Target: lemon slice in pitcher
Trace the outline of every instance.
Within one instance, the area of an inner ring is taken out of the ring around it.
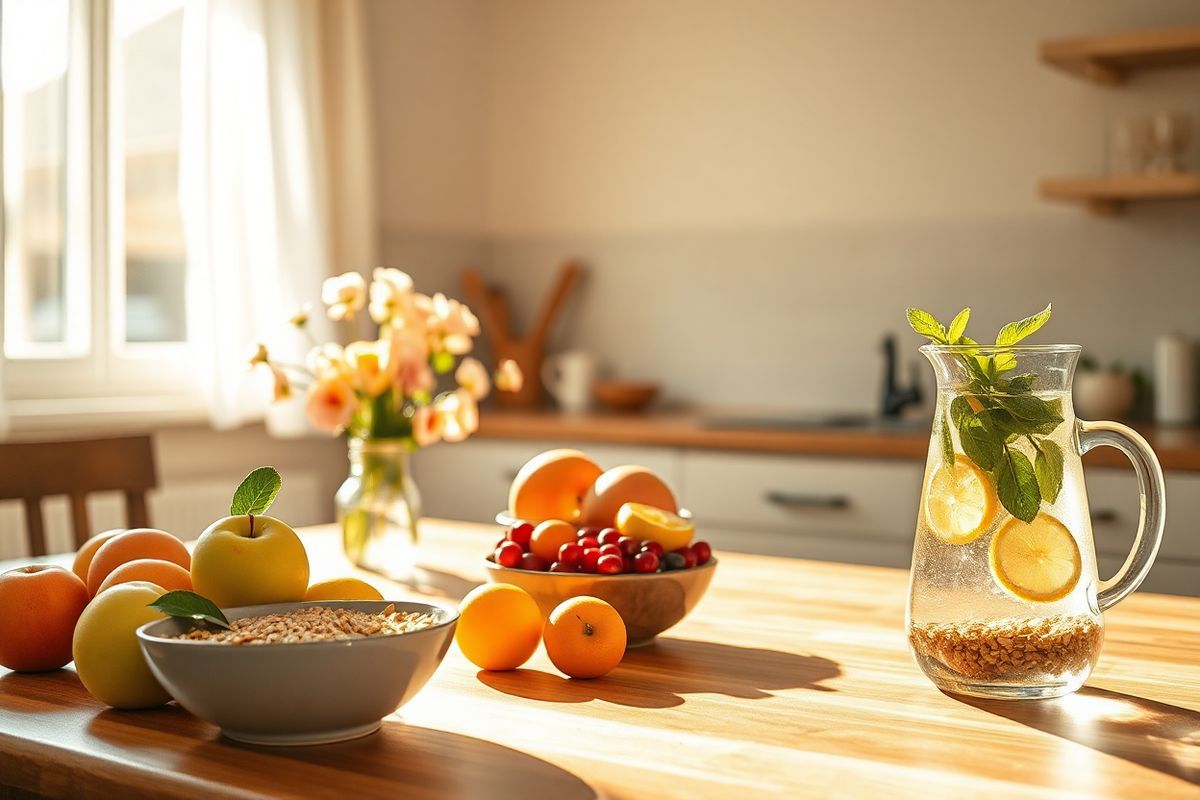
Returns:
[[[1052,602],[1067,596],[1075,588],[1081,573],[1081,558],[1078,545],[1068,529],[1057,518],[1045,513],[1039,513],[1030,524],[1013,518],[1001,528],[992,539],[989,559],[993,576],[1000,585],[1021,599],[1037,602]]]
[[[965,544],[977,538],[989,528],[996,517],[998,505],[996,494],[986,475],[965,455],[956,453],[953,465],[942,462],[934,471],[926,488],[924,504],[925,518],[930,529],[940,538],[951,544]]]

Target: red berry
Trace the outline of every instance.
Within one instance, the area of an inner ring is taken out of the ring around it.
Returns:
[[[508,529],[507,536],[508,540],[517,544],[521,547],[523,551],[528,550],[534,526],[527,522],[519,522]]]
[[[599,549],[601,555],[612,555],[623,558],[624,554],[619,546],[613,542],[608,544],[602,544]]]
[[[659,556],[655,553],[647,550],[643,550],[634,557],[634,571],[638,573],[652,573],[658,570],[660,562]]]
[[[601,530],[597,537],[598,540],[601,545],[608,544],[617,544],[622,537],[622,534],[614,528],[606,528]]]
[[[546,560],[532,553],[526,553],[521,557],[520,568],[526,570],[543,572],[548,570],[549,565]]]
[[[635,561],[633,557],[629,556],[624,556],[623,559],[624,568],[624,572],[630,574],[635,571]]]
[[[625,556],[630,557],[634,556],[641,548],[641,542],[631,537],[623,536],[616,542]]]
[[[711,560],[712,554],[712,548],[707,542],[699,541],[692,544],[691,548],[695,556],[698,565],[702,565],[707,563]]]
[[[621,556],[612,554],[606,554],[599,557],[597,564],[597,572],[601,574],[620,574],[624,568],[623,558]]]
[[[515,568],[522,562],[522,548],[514,542],[510,541],[505,541],[495,550],[495,562],[501,566],[509,568]]]
[[[602,554],[598,548],[593,547],[584,550],[581,561],[582,572],[593,573],[597,572],[597,563]]]
[[[661,560],[664,571],[683,569],[686,565],[685,557],[678,552],[672,552],[666,554]]]
[[[690,547],[686,546],[673,551],[684,558],[684,568],[694,568],[697,564],[697,557],[693,550]]]
[[[577,543],[585,549],[590,548],[597,548],[601,545],[595,536],[588,535],[580,538]]]
[[[583,527],[578,529],[578,537],[581,539],[587,537],[597,538],[602,529],[603,528],[591,527]]]
[[[581,561],[584,549],[579,544],[568,542],[560,546],[558,553],[558,562],[562,563],[568,566],[573,567],[577,566]]]
[[[659,542],[652,540],[647,540],[642,543],[641,550],[644,552],[648,552],[652,553],[661,559],[664,554],[664,548]]]
[[[548,570],[549,572],[568,573],[578,572],[577,566],[565,564],[560,561],[556,561],[551,563]]]
[[[500,538],[495,544],[493,550],[497,549],[501,546],[509,541],[506,535]]]

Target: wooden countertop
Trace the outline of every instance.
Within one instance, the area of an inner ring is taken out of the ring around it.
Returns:
[[[885,428],[792,427],[788,428],[714,427],[706,423],[704,414],[692,411],[615,414],[596,413],[568,415],[552,411],[514,411],[489,409],[482,412],[478,437],[503,439],[622,444],[787,454],[910,459],[925,459],[929,442],[929,430],[925,425]],[[1158,455],[1164,469],[1200,471],[1200,429],[1158,427],[1136,424]],[[1126,467],[1129,461],[1113,448],[1098,448],[1084,457],[1087,465]]]
[[[1200,780],[1200,600],[1137,594],[1107,614],[1107,640],[1096,672],[1083,691],[1064,699],[1021,703],[959,700],[938,692],[917,669],[906,648],[903,626],[907,577],[904,571],[731,554],[722,556],[711,590],[690,617],[654,644],[632,652],[610,676],[592,681],[566,681],[540,651],[524,669],[508,673],[480,673],[453,647],[429,686],[374,736],[338,745],[286,749],[245,746],[222,740],[212,726],[173,706],[131,713],[105,709],[85,693],[71,668],[42,676],[0,672],[0,783],[55,797],[254,797],[282,795],[409,798],[646,798],[882,796],[901,797],[1196,797]],[[482,576],[480,553],[495,540],[495,527],[428,520],[424,530],[427,594],[453,603]],[[349,572],[333,528],[305,530],[316,579]]]

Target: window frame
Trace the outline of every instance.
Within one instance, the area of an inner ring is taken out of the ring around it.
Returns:
[[[126,418],[144,427],[147,422],[203,419],[205,406],[193,368],[193,348],[189,342],[126,342],[124,329],[125,277],[124,208],[124,150],[112,119],[112,84],[116,51],[112,28],[115,1],[69,0],[69,69],[67,83],[65,227],[66,266],[64,279],[76,285],[65,301],[72,313],[85,314],[87,340],[81,352],[60,344],[36,344],[21,348],[28,353],[9,357],[5,344],[5,281],[0,281],[0,358],[3,362],[1,388],[6,413],[13,428],[76,427],[111,423]],[[5,242],[1,257],[7,267],[6,214],[0,214],[0,242]],[[0,113],[0,147],[4,140],[4,119]],[[3,166],[0,162],[0,187],[3,183]]]

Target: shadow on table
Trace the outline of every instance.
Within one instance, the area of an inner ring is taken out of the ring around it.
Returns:
[[[539,670],[521,669],[508,672],[478,672],[477,679],[494,689],[515,696],[550,702],[576,703],[599,699],[616,704],[644,708],[666,708],[684,704],[686,694],[711,693],[746,699],[759,699],[772,696],[773,691],[796,688],[827,692],[837,691],[821,683],[842,674],[839,665],[826,657],[681,639],[659,638],[652,644],[628,651],[620,666],[606,677],[589,680],[574,680]]]
[[[1093,687],[1084,687],[1076,693],[1057,699],[1022,702],[984,699],[950,695],[955,699],[985,711],[1080,744],[1090,748],[1193,783],[1200,784],[1200,712],[1121,693]]]
[[[402,582],[402,585],[423,595],[444,598],[459,602],[474,588],[479,585],[479,581],[472,581],[455,574],[424,565],[416,567],[414,577],[410,580]]]
[[[474,737],[387,720],[378,732],[356,740],[327,745],[272,747],[243,744],[221,737],[215,728],[173,704],[156,710],[126,712],[109,709],[94,716],[89,725],[89,735],[142,755],[144,762],[187,776],[189,780],[217,781],[249,791],[289,794],[301,793],[306,796],[406,796],[405,787],[412,796],[479,798],[526,798],[533,795],[571,800],[592,800],[599,795],[575,774],[529,754]]]

